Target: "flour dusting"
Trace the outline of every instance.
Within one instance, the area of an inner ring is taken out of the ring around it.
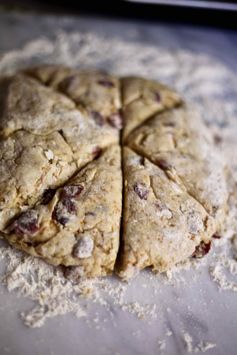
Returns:
[[[126,284],[113,277],[97,280],[87,280],[75,285],[64,278],[61,269],[50,266],[40,260],[14,250],[3,241],[0,250],[0,259],[5,268],[0,280],[5,284],[8,290],[35,301],[33,309],[20,313],[24,323],[30,327],[41,327],[48,318],[71,313],[78,317],[87,318],[88,314],[92,314],[92,324],[96,329],[100,328],[100,317],[90,309],[93,304],[106,309],[108,319],[113,320],[112,306],[145,322],[151,322],[158,318],[162,322],[166,319],[162,314],[161,306],[156,304],[156,298],[163,287],[178,287],[186,282],[186,274],[191,270],[197,270],[191,282],[196,283],[199,276],[198,272],[204,268],[209,270],[211,278],[221,290],[237,291],[237,207],[236,202],[237,164],[233,152],[236,148],[237,124],[237,77],[223,65],[211,57],[182,50],[171,50],[155,46],[123,41],[117,38],[111,39],[101,37],[91,33],[80,34],[61,32],[55,35],[55,39],[39,38],[27,44],[22,48],[3,54],[0,58],[0,73],[9,74],[30,65],[52,63],[81,67],[95,67],[105,69],[119,75],[133,74],[159,80],[173,87],[189,101],[196,103],[206,123],[211,129],[217,148],[223,153],[231,173],[229,209],[226,224],[220,232],[221,238],[214,241],[213,253],[202,260],[189,260],[177,266],[174,270],[163,275],[154,275],[149,271],[143,271],[139,277],[139,288],[142,292],[134,292],[136,280]],[[187,352],[204,352],[216,346],[216,344],[202,340],[194,344],[192,337],[189,333],[179,334],[185,343]],[[164,351],[166,347],[166,341],[161,339],[158,343],[159,350]],[[143,303],[141,295],[143,293],[149,295],[150,303]],[[172,338],[174,333],[167,329],[166,336]],[[132,297],[127,296],[132,292],[136,295]]]
[[[198,343],[198,344],[194,346],[193,343],[193,339],[189,333],[185,332],[183,335],[183,339],[188,353],[197,353],[201,352],[204,353],[210,349],[212,349],[216,347],[216,344],[206,341],[202,341]]]

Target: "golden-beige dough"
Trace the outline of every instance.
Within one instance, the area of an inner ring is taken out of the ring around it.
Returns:
[[[24,212],[9,225],[6,231],[10,233],[6,237],[12,245],[35,256],[40,256],[50,263],[55,265],[76,266],[80,276],[94,277],[108,274],[112,272],[118,251],[121,209],[122,204],[121,197],[122,183],[120,157],[120,149],[119,145],[113,145],[106,150],[95,160],[87,165],[61,188],[47,191],[43,199],[34,207]]]
[[[202,122],[196,110],[189,105],[184,105],[154,116],[137,129],[133,131],[127,139],[126,144],[128,146],[140,155],[146,157],[156,165],[165,171],[168,177],[172,180],[184,185],[190,195],[202,204],[209,214],[214,215],[225,205],[227,195],[223,162],[213,148],[212,138],[209,132]]]
[[[204,253],[209,250],[211,238],[222,222],[224,217],[227,198],[227,191],[225,179],[225,168],[222,161],[213,148],[211,136],[201,121],[196,111],[192,107],[184,105],[153,116],[136,129],[126,138],[123,157],[124,176],[123,240],[120,252],[119,268],[118,272],[121,277],[128,279],[137,271],[151,265],[154,271],[160,272],[168,270],[177,263],[198,252],[202,248]]]
[[[119,83],[118,79],[100,72],[87,73],[74,71],[70,69],[52,66],[45,66],[0,79],[0,144],[1,148],[0,173],[0,229],[5,237],[12,245],[33,255],[42,257],[46,261],[55,265],[69,265],[85,277],[100,276],[111,272],[117,256],[121,213],[122,185],[119,139],[119,130],[121,126],[121,119],[119,111],[121,105]],[[81,193],[75,191],[74,185],[83,187]],[[62,197],[67,193],[73,195],[66,198]],[[47,78],[50,72],[51,81]]]
[[[70,148],[63,138],[60,133],[56,132],[51,133],[45,136],[39,135],[35,135],[23,130],[18,130],[5,139],[0,141],[0,154],[1,158],[0,169],[0,228],[3,229],[11,219],[25,208],[27,208],[37,202],[39,197],[43,195],[46,189],[59,186],[68,180],[76,170],[77,166]]]
[[[185,187],[177,182],[170,179],[162,169],[152,163],[147,159],[140,156],[135,153],[129,148],[125,147],[123,152],[124,168],[124,200],[123,223],[123,240],[119,272],[120,276],[127,279],[135,274],[139,270],[151,265],[154,271],[160,272],[168,270],[176,264],[192,255],[196,247],[202,242],[208,243],[215,230],[215,223],[213,217],[209,215],[203,206],[187,192]]]
[[[153,115],[164,110],[174,107],[181,104],[182,100],[178,94],[164,85],[154,81],[148,80],[142,78],[132,77],[127,77],[121,79],[122,85],[122,95],[123,109],[122,107],[124,123],[123,132],[123,139],[126,139],[129,134],[136,128]]]
[[[119,78],[100,71],[81,70],[49,65],[25,70],[12,76],[0,78],[0,232],[15,247],[42,258],[52,264],[66,266],[66,274],[73,279],[106,275],[113,271],[119,247],[119,234],[121,234],[121,242],[116,270],[119,276],[127,280],[137,271],[149,266],[156,272],[168,270],[177,263],[193,255],[200,256],[209,250],[212,235],[217,231],[225,215],[227,192],[225,177],[225,167],[214,149],[210,135],[192,106],[187,106],[176,92],[162,84],[146,79],[134,77]],[[124,188],[122,208],[122,172]],[[121,147],[123,161],[121,166]]]

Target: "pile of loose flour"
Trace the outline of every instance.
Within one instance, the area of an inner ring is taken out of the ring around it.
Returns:
[[[0,57],[0,73],[11,73],[20,68],[41,63],[55,63],[78,67],[95,67],[104,68],[118,75],[133,74],[160,80],[178,90],[186,99],[196,103],[207,124],[213,132],[214,139],[229,167],[231,175],[230,186],[230,208],[226,224],[220,232],[222,238],[214,240],[214,247],[211,254],[201,260],[190,260],[177,266],[175,270],[164,275],[154,275],[147,271],[142,272],[139,279],[140,287],[154,297],[164,285],[177,285],[185,283],[185,272],[193,268],[197,269],[204,268],[208,270],[212,280],[223,290],[229,290],[237,292],[237,194],[236,190],[237,176],[237,163],[234,159],[233,152],[236,148],[237,124],[237,77],[223,65],[210,57],[181,50],[176,51],[133,42],[124,42],[119,39],[106,39],[90,33],[83,34],[75,33],[58,33],[53,41],[46,38],[41,38],[27,44],[21,49],[8,52]],[[147,304],[138,299],[130,301],[127,295],[134,286],[134,280],[127,285],[114,277],[97,280],[83,281],[79,284],[75,285],[64,278],[60,269],[56,269],[37,259],[15,250],[2,241],[0,252],[0,257],[5,266],[5,270],[0,280],[10,290],[36,301],[33,309],[21,314],[24,323],[31,327],[41,327],[48,318],[68,313],[72,313],[79,317],[86,317],[91,304],[96,304],[107,309],[108,318],[112,319],[111,304],[122,311],[131,313],[138,318],[150,321],[157,318],[159,311],[155,302]],[[188,351],[192,352],[205,351],[216,345],[202,341],[194,346],[189,333],[183,333],[183,340]],[[96,328],[100,327],[100,319],[94,313],[93,324]],[[162,352],[166,345],[165,340],[159,340],[158,347]],[[166,336],[171,336],[172,332],[168,331]]]

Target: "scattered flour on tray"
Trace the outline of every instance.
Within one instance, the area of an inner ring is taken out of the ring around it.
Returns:
[[[202,341],[198,343],[198,344],[194,346],[193,343],[193,339],[189,333],[185,332],[183,335],[183,340],[185,344],[186,349],[188,353],[192,353],[205,352],[216,347],[216,344],[206,341]]]
[[[171,50],[150,45],[142,44],[131,41],[123,41],[118,38],[109,39],[90,33],[61,33],[55,34],[54,41],[43,37],[26,44],[23,48],[3,54],[0,58],[0,72],[5,74],[13,72],[20,68],[41,63],[56,63],[79,67],[95,67],[104,68],[119,75],[134,74],[160,80],[167,84],[175,87],[186,99],[196,103],[202,115],[212,131],[217,147],[223,154],[231,170],[230,197],[230,208],[225,228],[220,231],[222,238],[214,241],[214,252],[209,256],[201,260],[190,260],[177,266],[172,272],[157,276],[148,271],[142,272],[140,288],[153,297],[154,303],[144,304],[136,294],[134,299],[129,299],[126,294],[133,289],[133,281],[129,284],[125,284],[113,277],[97,280],[88,280],[76,285],[65,279],[61,270],[48,265],[42,261],[15,250],[2,241],[0,251],[0,257],[5,268],[0,280],[4,283],[9,291],[14,291],[36,302],[32,310],[21,313],[21,317],[26,325],[30,327],[41,327],[47,319],[63,314],[72,313],[79,317],[86,317],[91,311],[89,306],[96,304],[107,309],[109,317],[113,318],[110,304],[147,322],[158,317],[160,310],[154,302],[163,285],[170,286],[185,283],[185,273],[192,269],[209,268],[211,278],[221,290],[228,290],[237,291],[237,260],[237,211],[236,200],[237,164],[233,152],[236,148],[237,124],[237,77],[223,65],[210,57],[182,50]],[[193,345],[192,337],[186,332],[180,335],[185,343],[187,352],[204,352],[216,346],[210,342],[201,341]],[[99,330],[99,315],[94,314],[91,324]],[[166,350],[166,340],[159,339],[158,346],[161,352]],[[165,336],[171,338],[174,332],[167,330]],[[197,271],[194,280],[200,276]],[[140,334],[137,330],[134,334]]]

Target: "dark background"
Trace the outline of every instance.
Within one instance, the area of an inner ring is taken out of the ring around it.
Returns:
[[[175,6],[176,0],[173,0],[174,5],[157,5],[128,2],[130,1],[114,0],[106,1],[100,0],[88,1],[74,0],[17,0],[1,0],[0,4],[7,9],[12,8],[19,10],[27,10],[41,12],[50,12],[62,14],[95,15],[105,16],[111,18],[127,18],[153,21],[179,23],[196,25],[217,27],[237,29],[237,11],[217,10],[205,8],[197,8],[192,6],[196,1],[200,2],[205,0],[186,0],[191,6]],[[205,1],[206,5],[216,3],[230,3],[236,5],[237,10],[237,1],[213,0]]]

